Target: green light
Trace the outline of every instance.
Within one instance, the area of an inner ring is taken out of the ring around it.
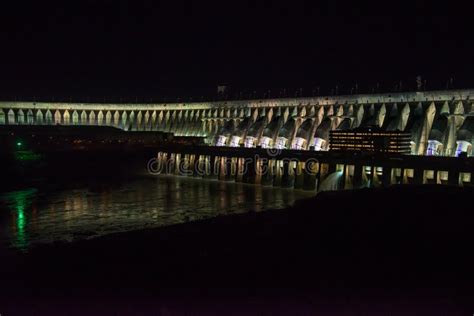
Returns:
[[[22,146],[22,142],[18,142],[16,143],[17,147],[21,147]]]

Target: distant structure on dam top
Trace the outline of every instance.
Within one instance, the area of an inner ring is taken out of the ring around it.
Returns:
[[[171,132],[178,136],[204,136],[208,144],[217,146],[274,148],[324,151],[329,149],[330,131],[349,130],[360,128],[376,127],[383,131],[398,131],[410,133],[410,153],[416,155],[453,156],[463,155],[472,156],[472,146],[474,139],[474,90],[448,90],[399,93],[275,99],[224,101],[194,103],[138,104],[63,103],[35,102],[0,102],[0,125],[88,125],[111,126],[130,131],[156,131]]]

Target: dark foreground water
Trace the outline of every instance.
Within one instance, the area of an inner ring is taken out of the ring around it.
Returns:
[[[130,180],[116,180],[93,185],[79,184],[73,189],[41,189],[41,187],[32,188],[0,194],[0,215],[1,243],[24,251],[36,243],[49,243],[57,241],[71,241],[91,238],[108,234],[170,225],[222,215],[281,208],[291,205],[297,200],[315,194],[296,190],[257,186],[238,183],[167,176],[143,177]]]

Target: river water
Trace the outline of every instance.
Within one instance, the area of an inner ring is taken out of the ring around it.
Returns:
[[[314,195],[314,193],[297,190],[267,187],[239,183],[170,176],[150,176],[117,181],[78,185],[72,188],[60,188],[50,189],[32,188],[0,194],[0,213],[1,243],[24,251],[39,243],[49,243],[57,241],[68,242],[84,239],[88,239],[113,233],[160,227],[224,215],[281,208],[291,205],[297,200]]]

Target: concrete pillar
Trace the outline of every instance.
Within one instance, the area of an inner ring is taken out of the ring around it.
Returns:
[[[319,166],[319,170],[316,177],[317,179],[316,186],[316,190],[320,190],[319,189],[322,183],[327,176],[328,175],[329,165],[326,163],[320,163]]]
[[[342,166],[342,178],[341,189],[343,190],[347,188],[348,186],[348,177],[349,179],[348,172],[348,165],[343,164],[345,165]]]
[[[458,186],[459,184],[459,177],[460,173],[459,170],[449,170],[448,177],[448,184],[450,185],[454,185]]]
[[[384,166],[383,168],[382,181],[382,186],[386,187],[391,185],[392,183],[392,168],[387,166]]]
[[[219,167],[218,172],[219,170],[218,179],[224,181],[228,181],[232,180],[232,158],[228,157],[220,157],[219,162]]]
[[[243,182],[246,183],[252,183],[252,184],[256,183],[256,172],[257,162],[255,157],[253,157],[248,160],[247,167],[243,175]]]
[[[419,185],[419,184],[423,184],[424,169],[417,168],[415,169],[414,170],[413,183]]]
[[[370,171],[368,175],[368,187],[374,187],[374,177],[376,170],[375,166],[369,166],[369,169]]]
[[[195,156],[194,154],[193,165],[193,176],[195,177],[202,176],[202,172],[201,157],[200,155],[196,154]]]
[[[217,162],[216,164],[217,157],[213,155],[209,156],[209,171],[207,175],[210,178],[217,178]]]
[[[319,163],[311,161],[307,162],[306,162],[304,170],[304,176],[303,189],[305,190],[309,190],[313,191],[316,190],[317,174],[319,171]]]
[[[289,160],[283,160],[283,166],[282,173],[281,186],[286,188],[290,187],[294,187],[295,180],[293,166],[294,162]]]
[[[354,171],[352,181],[354,190],[355,189],[360,188],[362,185],[362,173],[364,172],[363,167],[361,164],[355,164],[354,167]]]
[[[281,160],[276,160],[274,165],[273,174],[274,172],[273,179],[273,186],[278,187],[280,187],[282,184],[282,177],[283,171],[282,167],[283,165],[283,161]]]
[[[168,174],[172,174],[174,173],[175,155],[174,153],[168,152],[166,158],[166,173]]]
[[[297,161],[296,164],[295,172],[294,179],[295,177],[294,184],[294,188],[297,189],[303,189],[304,179],[304,173],[305,163],[300,161]]]
[[[263,172],[261,176],[261,184],[264,185],[272,185],[273,183],[274,170],[276,161],[273,159],[269,159],[271,160],[265,160],[262,165],[262,168]]]

